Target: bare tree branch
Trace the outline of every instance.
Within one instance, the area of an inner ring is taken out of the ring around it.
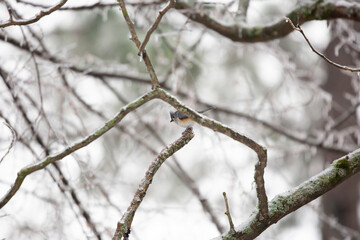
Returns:
[[[267,164],[267,150],[264,146],[264,151],[259,154],[258,155],[259,160],[255,166],[255,170],[254,177],[256,185],[256,189],[258,201],[259,213],[259,220],[266,220],[268,217],[268,200],[265,189],[264,172],[264,170]]]
[[[231,214],[229,209],[228,200],[226,194],[226,192],[223,192],[223,194],[226,210],[225,215],[227,215],[230,227],[230,231],[235,231],[234,225],[232,219]]]
[[[60,179],[60,181],[56,179],[56,178],[49,169],[45,169],[49,174],[52,179],[56,184],[64,196],[69,202],[71,204],[70,200],[66,194],[66,192],[69,192],[72,200],[77,206],[80,211],[80,213],[86,221],[88,227],[91,229],[98,240],[102,239],[100,234],[91,218],[90,214],[84,206],[77,194],[75,190],[70,184],[68,179],[64,175],[59,165],[55,161],[52,164],[56,170],[59,175],[58,179]],[[36,141],[41,147],[45,151],[46,155],[50,153],[50,149],[45,145],[41,137],[35,133],[32,134],[37,136]],[[25,139],[19,136],[19,141],[30,150],[37,160],[39,161],[41,160],[32,148]],[[21,113],[29,126],[30,123],[30,128],[31,130],[33,125],[30,121],[25,112]],[[78,212],[74,211],[76,218],[78,218]],[[8,121],[4,116],[0,113],[0,117],[1,117]],[[14,134],[18,135],[15,130],[14,128]],[[19,111],[22,111],[22,108],[20,108]],[[23,106],[18,103],[20,107]]]
[[[294,141],[311,146],[317,147],[323,149],[344,154],[354,149],[345,148],[341,148],[333,146],[329,146],[323,143],[324,142],[318,143],[320,142],[311,139],[299,137],[295,134],[287,130],[283,129],[279,126],[274,125],[265,121],[252,116],[241,112],[237,112],[220,106],[216,106],[216,111],[235,116],[247,119],[251,121],[262,125],[272,130],[277,133],[282,135]],[[36,49],[32,50],[35,55],[40,57],[56,64],[60,64],[69,69],[75,72],[81,73],[85,75],[92,76],[98,78],[112,78],[128,80],[136,82],[142,84],[151,84],[151,81],[146,78],[143,78],[121,73],[117,73],[106,71],[100,71],[89,69],[83,68],[81,67],[57,58],[56,56],[50,55]],[[30,53],[30,49],[25,45],[10,36],[6,36],[0,33],[0,40],[11,44],[16,47],[26,51]],[[177,92],[180,96],[187,97],[188,93],[182,91]],[[205,102],[203,102],[197,99],[197,103],[205,105],[210,105]],[[165,90],[170,90],[170,88],[166,86],[162,86]]]
[[[168,4],[164,9],[160,11],[158,16],[153,24],[147,32],[145,37],[139,48],[139,55],[143,54],[143,53],[148,42],[152,33],[156,30],[162,18],[166,13],[169,10],[175,6],[175,0],[169,0]]]
[[[14,184],[4,196],[0,200],[0,209],[7,204],[8,201],[13,197],[20,187],[26,177],[30,174],[44,168],[51,163],[62,159],[72,153],[86,146],[104,134],[112,128],[126,116],[130,112],[156,97],[157,96],[156,91],[150,91],[122,108],[116,116],[112,119],[105,123],[103,127],[88,136],[82,140],[70,146],[61,152],[57,154],[49,156],[44,160],[38,163],[33,164],[20,170],[17,175],[17,177]]]
[[[17,139],[17,135],[14,129],[6,119],[3,120],[5,120],[3,124],[7,127],[8,127],[12,134],[12,139],[7,150],[3,156],[2,156],[0,160],[0,165],[1,163],[5,158],[8,154],[14,145],[14,143],[15,143]]]
[[[334,62],[326,57],[326,56],[318,51],[314,48],[309,40],[302,29],[301,29],[300,25],[295,26],[291,19],[287,17],[285,17],[285,22],[289,22],[289,23],[295,31],[297,31],[301,33],[311,49],[314,52],[319,56],[325,60],[325,61],[334,66],[343,70],[346,70],[352,72],[360,72],[360,68],[354,68],[346,66],[344,66]]]
[[[281,38],[293,31],[293,29],[287,23],[281,20],[273,24],[264,26],[248,27],[233,25],[225,25],[217,21],[205,14],[196,11],[186,3],[177,1],[175,8],[180,12],[194,21],[202,24],[206,27],[236,42],[246,42],[248,43],[268,41]],[[315,20],[327,20],[340,18],[349,19],[356,21],[360,21],[360,5],[357,3],[336,3],[324,1],[317,1],[298,7],[288,14],[287,17],[298,24],[302,24],[305,22]]]
[[[139,83],[146,84],[151,84],[150,80],[146,78],[143,78],[120,73],[105,71],[101,71],[85,68],[75,65],[57,57],[56,55],[53,55],[48,52],[41,51],[37,49],[30,49],[26,44],[22,44],[21,42],[14,38],[6,35],[0,32],[0,40],[10,44],[18,48],[26,51],[30,54],[32,53],[39,57],[56,64],[60,65],[64,68],[67,68],[75,72],[84,74],[85,75],[95,77],[100,77],[117,78],[124,79]]]
[[[236,228],[236,232],[229,232],[215,239],[217,240],[224,239],[230,240],[231,239],[236,239],[247,240],[254,239],[258,236],[270,226],[274,224],[287,215],[334,188],[347,179],[360,171],[360,149],[359,149],[341,158],[336,160],[327,168],[315,176],[301,184],[297,187],[285,193],[276,196],[273,200],[269,202],[269,220],[260,222],[256,216],[259,213],[254,213],[248,220],[248,221]]]
[[[132,222],[135,214],[142,201],[143,200],[150,185],[151,184],[156,173],[167,158],[168,158],[187,144],[194,136],[191,128],[187,128],[183,133],[181,137],[173,143],[167,147],[165,147],[151,164],[148,169],[138,188],[130,205],[118,223],[113,239],[114,240],[127,239],[130,232]]]
[[[353,150],[353,148],[346,147],[338,148],[340,147],[330,146],[326,145],[324,142],[310,139],[306,138],[300,137],[293,133],[288,130],[283,129],[279,126],[274,125],[263,120],[257,118],[245,113],[239,112],[234,111],[220,106],[216,106],[216,111],[235,116],[247,119],[251,121],[262,125],[281,135],[282,135],[294,141],[307,145],[343,154],[345,154]],[[34,49],[33,52],[35,55],[43,58],[51,62],[62,65],[67,68],[71,70],[82,74],[99,78],[118,78],[132,81],[143,84],[151,84],[151,81],[145,78],[142,78],[121,73],[116,73],[105,71],[100,71],[83,68],[79,66],[68,63],[63,60],[57,58],[56,56],[50,55],[41,51]],[[29,52],[31,52],[29,48],[26,45],[22,44],[17,40],[9,36],[6,36],[0,33],[0,39],[13,45],[14,46]],[[184,97],[188,97],[188,93],[179,90],[178,94]],[[198,103],[206,106],[210,104],[208,104],[197,99]],[[161,86],[168,91],[170,88],[166,86]]]
[[[257,185],[257,195],[259,203],[259,213],[258,217],[260,221],[266,220],[268,217],[268,205],[263,176],[266,165],[267,159],[267,152],[266,148],[262,146],[253,140],[239,133],[235,130],[217,121],[208,118],[204,116],[189,108],[183,104],[173,96],[164,90],[158,87],[158,97],[186,115],[201,125],[208,128],[221,133],[245,145],[251,149],[257,154],[259,162],[257,163],[255,173],[255,181]]]
[[[116,3],[103,3],[100,1],[89,5],[77,6],[73,6],[63,7],[58,10],[62,11],[66,11],[70,10],[72,11],[91,10],[97,8],[117,7],[119,5]],[[127,2],[128,5],[135,6],[145,6],[158,5],[163,3],[167,1],[165,0],[159,0],[157,1],[150,1],[142,2],[144,1],[134,2]],[[17,2],[32,6],[34,7],[49,8],[50,6],[32,2],[29,1],[17,0]]]
[[[127,24],[132,37],[131,39],[135,44],[138,49],[140,49],[141,43],[138,38],[137,35],[134,24],[130,18],[128,13],[126,7],[124,0],[118,0],[119,3],[122,11],[122,13]],[[143,52],[142,50],[140,57],[143,59],[146,66],[152,82],[152,88],[154,89],[160,87],[160,86],[156,73],[148,56],[145,50]]]
[[[36,15],[32,18],[27,20],[14,20],[11,14],[10,13],[10,18],[7,22],[0,24],[0,28],[4,28],[10,26],[17,26],[26,25],[34,23],[38,21],[43,17],[52,13],[61,8],[67,1],[68,0],[61,0],[59,3],[52,7],[44,11],[41,11]]]

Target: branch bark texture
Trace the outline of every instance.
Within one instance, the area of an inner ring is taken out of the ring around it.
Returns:
[[[118,223],[117,228],[114,235],[113,240],[118,240],[127,238],[127,236],[130,232],[131,225],[135,214],[137,210],[145,196],[148,189],[156,173],[167,158],[171,156],[177,151],[186,145],[194,136],[193,131],[192,133],[192,128],[187,128],[179,139],[167,147],[163,149],[149,167],[137,190],[131,203],[127,210],[124,214],[121,219]]]
[[[6,22],[2,24],[0,24],[0,28],[4,28],[10,26],[17,26],[28,25],[34,23],[38,21],[45,16],[49,15],[58,10],[68,1],[66,0],[62,0],[56,5],[52,7],[51,7],[47,10],[43,11],[43,10],[41,11],[36,15],[32,18],[27,20],[14,20],[12,14],[11,16],[11,11],[9,11],[10,17],[9,21]]]
[[[245,42],[249,43],[270,41],[276,39],[286,36],[293,31],[292,27],[282,19],[277,22],[266,26],[246,27],[235,25],[224,25],[205,14],[196,11],[186,3],[182,2],[177,2],[175,8],[179,10],[184,15],[188,17],[195,22],[197,22],[214,31],[236,42]],[[360,21],[360,6],[357,2],[352,4],[346,3],[338,3],[322,1],[317,1],[312,3],[306,4],[295,9],[286,16],[295,23],[300,25],[306,22],[314,20],[328,20],[340,18],[356,21]]]
[[[315,176],[293,189],[277,196],[269,202],[269,216],[268,221],[259,221],[257,217],[258,211],[254,212],[247,222],[238,227],[235,232],[229,232],[220,237],[216,238],[216,240],[225,239],[235,239],[248,240],[256,238],[258,236],[270,226],[276,223],[282,218],[334,188],[347,179],[360,171],[360,149],[359,149],[335,161],[327,168]]]

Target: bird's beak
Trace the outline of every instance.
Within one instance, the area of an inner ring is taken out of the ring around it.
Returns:
[[[173,122],[175,120],[171,119],[170,122]]]

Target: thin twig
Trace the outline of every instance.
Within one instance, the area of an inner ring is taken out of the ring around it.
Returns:
[[[139,55],[142,55],[149,40],[151,35],[157,28],[162,18],[166,13],[166,12],[175,7],[175,0],[169,0],[168,4],[166,6],[163,10],[159,11],[159,14],[156,19],[152,26],[151,26],[147,32],[145,37],[139,48]]]
[[[10,143],[9,147],[8,147],[6,152],[0,160],[0,165],[1,163],[9,153],[17,139],[17,135],[14,129],[9,123],[9,121],[8,123],[6,119],[3,123],[5,126],[9,128],[12,134],[12,139]]]
[[[229,208],[227,196],[226,197],[226,192],[223,192],[223,195],[225,203],[226,210],[225,215],[227,215],[230,227],[230,231],[235,231],[234,225],[232,219]]]
[[[114,240],[127,239],[130,232],[132,222],[135,214],[137,210],[145,196],[148,189],[153,180],[154,176],[166,159],[173,155],[177,151],[186,145],[194,136],[191,128],[187,128],[183,133],[181,137],[173,143],[167,147],[165,147],[151,164],[145,174],[145,176],[142,180],[138,188],[130,205],[118,223],[113,239]]]
[[[339,63],[334,62],[328,58],[322,53],[321,53],[314,48],[309,40],[302,29],[301,29],[300,25],[295,26],[291,19],[287,17],[285,17],[285,21],[290,23],[291,27],[292,25],[293,30],[297,31],[301,33],[311,49],[314,52],[330,64],[340,69],[352,72],[360,72],[360,68],[354,68],[338,64]]]
[[[49,172],[50,175],[66,198],[65,189],[70,193],[71,198],[78,207],[82,216],[83,216],[86,221],[87,225],[93,232],[98,240],[101,240],[101,236],[99,232],[96,227],[95,223],[93,222],[89,213],[84,207],[74,188],[70,184],[68,179],[64,175],[60,167],[55,161],[51,163],[58,173],[60,181],[57,181],[52,175],[50,171]],[[28,115],[25,111],[25,107],[22,104],[18,97],[14,92],[8,80],[9,73],[8,73],[0,67],[0,74],[14,101],[17,108],[21,114],[26,123],[29,127],[31,132],[34,137],[36,142],[41,146],[47,156],[51,155],[50,154],[50,150],[41,137],[39,133],[35,128],[35,124],[31,121]],[[39,109],[39,114],[43,114],[46,118],[45,112],[40,110],[32,99],[29,101],[34,102],[36,108]],[[60,183],[61,182],[65,187],[61,186]]]
[[[140,48],[141,44],[141,43],[138,38],[137,35],[134,24],[130,18],[128,13],[126,7],[124,0],[118,0],[119,3],[122,11],[122,13],[127,24],[132,37],[131,40],[134,42],[138,49]],[[149,73],[151,79],[152,85],[152,89],[157,89],[155,88],[161,87],[160,86],[156,73],[148,56],[145,50],[141,53],[141,58],[143,59],[145,64],[147,68],[147,72]]]
[[[318,144],[322,146],[329,135],[331,131],[332,131],[342,124],[343,123],[350,117],[355,113],[360,104],[360,102],[357,102],[357,103],[350,107],[347,111],[342,113],[329,127],[325,129],[325,133],[322,138],[319,142]]]
[[[48,156],[47,158],[40,162],[31,165],[22,169],[18,172],[17,177],[13,185],[9,190],[0,200],[0,209],[7,204],[10,199],[14,196],[19,189],[23,182],[26,177],[36,171],[43,169],[48,165],[59,160],[80,149],[86,146],[97,139],[108,131],[112,128],[119,122],[130,112],[139,107],[145,103],[155,98],[157,95],[156,91],[150,91],[122,108],[116,116],[112,119],[105,123],[103,127],[83,139],[68,147],[61,152],[57,154]]]
[[[88,76],[96,77],[100,77],[117,78],[124,79],[139,83],[146,84],[151,84],[150,79],[133,76],[125,74],[107,71],[101,71],[80,67],[79,65],[75,65],[63,59],[58,58],[57,56],[53,55],[48,52],[41,51],[37,49],[31,49],[25,44],[23,44],[19,41],[11,36],[5,35],[0,32],[0,38],[3,42],[8,43],[18,48],[26,51],[30,53],[32,51],[35,55],[40,57],[55,64],[60,65],[64,68],[66,68],[78,73],[81,73]]]
[[[340,115],[329,128],[328,131],[330,131],[338,127],[339,126],[355,113],[357,109],[360,105],[360,102],[358,102],[352,106],[345,112]]]
[[[69,202],[70,206],[71,206],[71,203],[69,198],[65,193],[66,189],[70,189],[68,190],[71,191],[71,199],[72,197],[76,204],[78,202],[73,198],[75,198],[79,201],[77,196],[75,192],[71,186],[64,184],[66,186],[62,186],[58,180],[55,177],[50,170],[45,168],[45,169],[48,173],[52,179],[57,185],[67,201]],[[27,148],[37,160],[37,161],[41,161],[41,160],[34,150],[22,136],[17,133],[15,129],[14,130],[16,135],[18,136],[17,140]],[[101,237],[96,230],[95,225],[90,225],[94,223],[92,223],[89,215],[86,209],[78,205],[80,212],[83,216],[87,214],[89,216],[89,220],[85,218],[88,226],[92,229],[98,240],[101,240]],[[78,212],[76,211],[71,207],[77,220],[78,220],[80,225],[82,226],[83,225],[81,220],[79,219]],[[60,178],[62,182],[67,181],[68,181],[62,173],[60,173]],[[8,120],[0,111],[0,117],[4,119],[5,121],[9,122],[9,118]],[[84,230],[83,228],[83,232],[85,232]]]
[[[37,85],[38,91],[39,93],[40,107],[38,115],[37,119],[38,117],[39,119],[41,115],[44,111],[43,106],[43,96],[41,83],[41,79],[39,67],[38,63],[36,59],[35,55],[31,49],[32,49],[29,43],[23,30],[22,26],[20,26],[21,33],[22,33],[25,44],[27,45],[30,50],[30,54],[32,59],[34,63],[35,73]]]
[[[91,10],[95,8],[104,8],[115,7],[119,5],[116,3],[103,3],[101,1],[88,5],[63,7],[58,10],[63,11],[69,11],[67,10],[76,11],[87,10]],[[157,0],[159,1],[143,2],[144,1],[136,2],[127,2],[128,5],[137,6],[145,6],[158,5],[163,3],[167,1],[165,0]],[[35,7],[47,8],[51,7],[50,6],[32,2],[28,1],[18,0],[16,0],[17,2]]]
[[[43,17],[50,14],[59,9],[68,1],[66,0],[61,0],[59,3],[45,11],[42,10],[36,15],[32,18],[27,20],[13,20],[12,15],[10,15],[9,20],[6,22],[2,24],[0,24],[0,28],[5,28],[5,27],[17,25],[17,26],[26,25],[34,23],[38,21]]]

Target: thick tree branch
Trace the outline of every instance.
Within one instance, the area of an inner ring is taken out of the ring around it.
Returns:
[[[246,27],[235,25],[232,26],[224,25],[205,14],[196,11],[186,3],[182,2],[177,2],[175,7],[180,12],[194,21],[202,24],[206,27],[236,42],[263,42],[281,38],[293,31],[292,27],[281,19],[280,21],[266,26],[252,27]],[[313,20],[327,20],[339,18],[348,19],[356,21],[360,21],[360,5],[357,3],[349,4],[351,3],[338,3],[322,1],[317,1],[312,3],[306,4],[297,8],[288,14],[287,17],[297,24],[301,25],[305,22]]]
[[[172,155],[177,151],[186,145],[194,136],[191,128],[187,128],[183,133],[181,137],[173,143],[167,147],[163,149],[153,162],[152,162],[147,171],[138,188],[130,205],[118,223],[113,239],[114,240],[127,239],[130,232],[131,225],[135,214],[137,210],[145,196],[148,189],[156,173],[163,163],[168,158]]]
[[[158,97],[186,115],[195,121],[199,124],[203,126],[211,129],[214,131],[219,132],[245,145],[253,150],[257,154],[259,162],[257,163],[255,171],[255,178],[257,195],[259,203],[259,212],[258,217],[260,221],[266,220],[268,217],[268,205],[263,176],[266,165],[267,159],[267,152],[266,148],[262,146],[250,138],[237,132],[237,131],[217,121],[208,118],[204,116],[189,108],[183,104],[177,99],[173,96],[164,90],[158,87]]]
[[[13,197],[20,187],[26,177],[30,174],[41,169],[43,169],[49,164],[59,160],[80,149],[86,146],[104,134],[112,128],[126,116],[130,112],[156,97],[158,92],[152,91],[145,94],[139,98],[123,107],[115,117],[104,124],[104,126],[82,140],[70,146],[61,152],[57,154],[49,156],[44,160],[38,163],[36,163],[24,168],[18,172],[17,177],[14,184],[4,196],[0,200],[0,209],[7,204],[8,201]]]
[[[27,20],[14,20],[12,15],[11,15],[9,11],[10,17],[11,18],[7,22],[0,24],[0,28],[4,28],[10,26],[17,26],[26,25],[34,23],[38,21],[43,17],[52,13],[61,8],[67,1],[68,0],[61,0],[59,3],[52,7],[44,11],[41,11],[36,15],[32,18]]]
[[[247,222],[236,228],[236,232],[229,232],[220,237],[216,238],[216,240],[225,239],[236,239],[247,240],[254,239],[258,236],[270,226],[274,224],[287,215],[334,188],[347,179],[360,171],[360,149],[357,150],[335,161],[326,169],[297,187],[285,193],[276,196],[269,204],[269,216],[268,221],[259,221],[256,216],[258,212],[253,213]]]
[[[292,140],[300,143],[330,151],[337,152],[344,154],[352,150],[348,148],[341,148],[333,146],[329,146],[321,142],[306,138],[295,136],[297,135],[287,130],[283,129],[279,126],[276,126],[263,120],[259,119],[247,114],[240,112],[233,111],[220,106],[216,106],[216,111],[227,114],[247,119],[248,120],[262,125],[272,130],[277,133],[286,137]],[[151,84],[151,80],[146,78],[139,77],[121,73],[116,73],[108,71],[103,71],[87,69],[71,63],[66,62],[62,59],[60,59],[53,55],[34,49],[32,51],[35,55],[53,63],[58,64],[75,72],[94,77],[99,78],[111,78],[127,80],[142,84]],[[31,53],[31,52],[27,45],[22,44],[16,39],[10,36],[6,36],[0,33],[0,40],[8,43],[18,48]],[[189,95],[181,90],[178,94],[183,97],[187,97]],[[208,105],[208,103],[197,100],[198,104]],[[160,86],[167,90],[171,89],[166,86]]]

